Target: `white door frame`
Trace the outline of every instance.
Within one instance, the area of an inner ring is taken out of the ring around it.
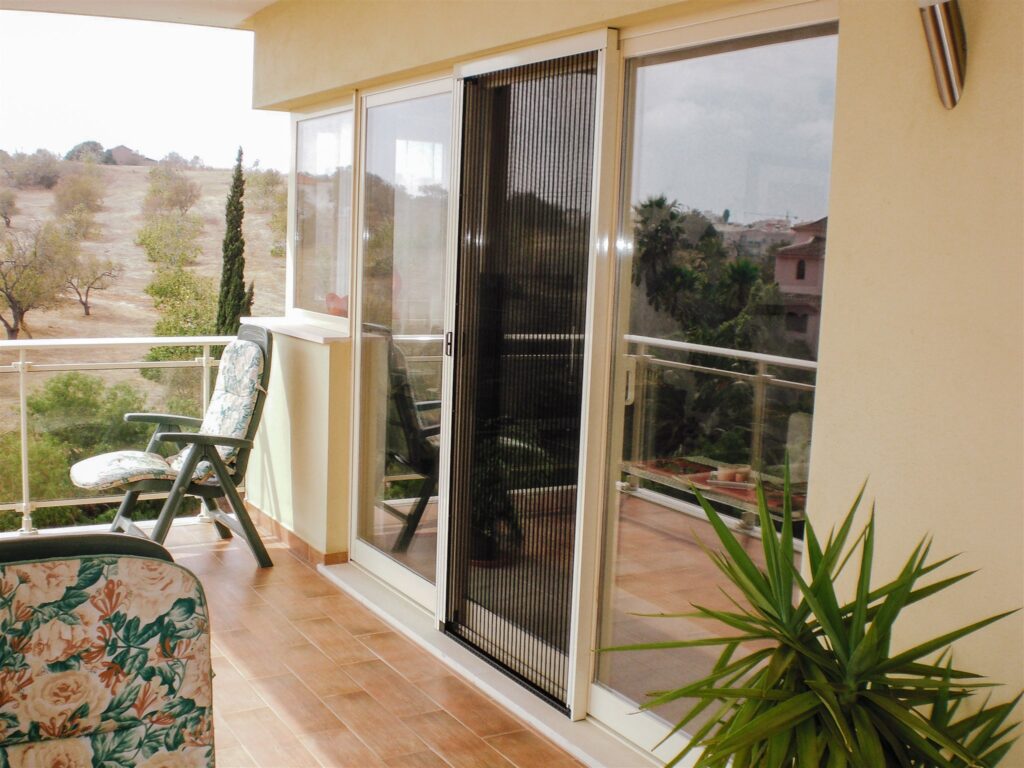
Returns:
[[[619,89],[614,136],[608,135],[615,147],[601,147],[602,152],[613,152],[620,164],[610,185],[614,187],[614,207],[608,243],[613,244],[606,275],[605,310],[609,327],[603,337],[604,347],[593,346],[600,363],[585,386],[594,387],[593,394],[603,393],[604,419],[593,413],[594,425],[603,426],[603,431],[594,431],[588,459],[580,487],[594,488],[589,504],[595,504],[589,524],[599,526],[596,535],[584,544],[581,560],[589,558],[590,569],[584,573],[582,583],[590,589],[581,595],[577,669],[581,677],[575,686],[587,690],[577,695],[585,701],[587,715],[664,761],[673,758],[689,740],[682,731],[667,738],[672,727],[653,713],[638,710],[636,705],[596,681],[594,648],[598,647],[604,558],[613,554],[616,531],[616,474],[609,469],[612,457],[622,449],[621,425],[614,423],[624,409],[611,398],[624,395],[625,383],[621,369],[613,363],[621,351],[611,324],[617,314],[620,325],[629,308],[620,306],[616,296],[620,285],[631,275],[631,234],[622,232],[622,208],[630,186],[630,143],[626,100],[630,98],[626,76],[628,62],[639,57],[833,22],[838,19],[838,0],[751,0],[722,11],[715,9],[668,22],[661,22],[620,30]],[[693,753],[680,766],[691,766],[699,755]],[[586,647],[589,668],[581,658]]]
[[[355,229],[357,245],[350,290],[350,314],[352,318],[353,358],[353,443],[352,447],[353,467],[350,497],[350,560],[405,595],[428,611],[435,611],[438,589],[429,581],[359,537],[362,461],[376,461],[376,457],[363,457],[361,447],[362,415],[362,335],[359,331],[362,324],[362,276],[365,252],[364,228],[365,166],[367,112],[373,107],[404,102],[435,95],[453,92],[453,79],[446,76],[357,94],[355,174],[357,178],[355,203],[357,212]],[[438,515],[439,520],[436,581],[442,573],[441,525],[443,492],[439,488]],[[446,408],[451,386],[445,384],[446,368],[442,365],[442,408]],[[449,443],[443,431],[439,449],[442,465],[446,460]],[[452,156],[450,164],[453,168],[460,149],[454,143],[450,150]],[[449,192],[449,221],[456,196]],[[452,293],[445,296],[446,306],[451,303]],[[366,489],[371,494],[377,489]]]

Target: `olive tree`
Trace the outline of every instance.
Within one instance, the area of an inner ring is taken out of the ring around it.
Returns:
[[[78,244],[58,223],[49,222],[35,226],[27,232],[6,231],[0,243],[0,320],[6,331],[8,339],[17,339],[23,330],[31,337],[25,323],[25,316],[31,310],[51,307],[57,303],[65,289],[68,264],[77,257]]]
[[[61,171],[59,159],[54,153],[44,149],[39,149],[32,154],[18,152],[5,158],[3,164],[3,169],[11,184],[20,189],[36,187],[51,189],[56,185],[61,175]]]
[[[0,192],[0,219],[2,219],[6,227],[10,228],[12,217],[19,212],[16,203],[16,195],[14,191],[9,189],[2,189]]]
[[[73,168],[62,175],[54,190],[54,210],[59,217],[78,209],[83,209],[91,213],[101,210],[106,186],[102,171],[95,163],[74,164]]]
[[[65,278],[65,287],[74,294],[81,305],[85,316],[89,316],[91,312],[91,302],[90,295],[92,291],[104,290],[120,277],[123,271],[121,265],[114,263],[110,258],[102,258],[94,254],[82,254],[68,262],[68,271]]]
[[[143,204],[143,212],[148,216],[159,214],[176,212],[183,215],[201,198],[201,186],[196,182],[188,179],[183,172],[174,166],[161,164],[153,167],[148,174],[149,186]]]

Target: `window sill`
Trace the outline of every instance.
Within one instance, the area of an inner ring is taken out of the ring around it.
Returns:
[[[250,317],[242,319],[242,323],[263,327],[276,334],[280,334],[320,344],[326,344],[351,340],[347,330],[326,324],[321,324],[310,320],[285,317]]]

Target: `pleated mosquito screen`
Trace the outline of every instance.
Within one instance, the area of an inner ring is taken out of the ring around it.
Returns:
[[[447,631],[559,705],[565,707],[578,469],[594,146],[597,53],[587,53],[483,75],[465,81],[456,336],[455,383]]]

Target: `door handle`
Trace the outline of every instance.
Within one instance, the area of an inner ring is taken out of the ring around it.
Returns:
[[[623,357],[623,364],[625,380],[624,403],[627,407],[634,404],[635,394],[636,364],[636,358],[630,354]]]

